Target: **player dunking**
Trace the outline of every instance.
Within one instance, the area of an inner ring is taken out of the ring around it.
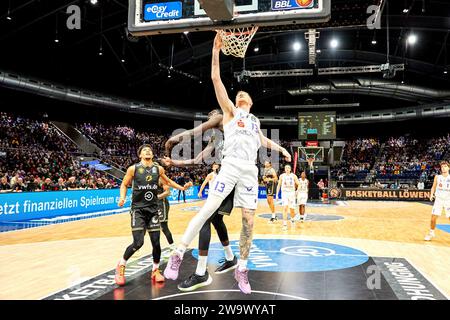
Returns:
[[[206,269],[208,252],[211,236],[211,224],[213,225],[223,246],[225,255],[223,262],[215,271],[216,274],[224,273],[234,269],[236,267],[237,261],[229,245],[229,241],[227,229],[223,219],[224,215],[230,215],[233,208],[234,189],[225,199],[218,209],[204,225],[200,231],[199,238],[199,258],[196,271],[184,281],[177,286],[181,291],[191,291],[210,284],[212,280]],[[216,169],[218,170],[221,161],[223,157],[222,153],[224,144],[222,139],[218,139],[219,133],[214,130],[223,131],[223,116],[220,110],[213,110],[208,115],[208,120],[195,128],[181,133],[170,138],[166,143],[166,154],[170,154],[173,147],[184,139],[190,139],[191,136],[198,137],[205,131],[211,129],[213,130],[213,134],[207,146],[194,159],[182,160],[171,159],[167,157],[162,161],[168,166],[172,165],[177,166],[187,166],[203,164],[203,160],[209,160],[213,151],[215,154],[214,160],[218,163],[213,165],[213,172],[210,173],[202,185],[198,196],[201,198],[201,193],[208,182],[210,186],[217,175]],[[271,143],[276,144],[269,139],[266,139]]]
[[[297,204],[299,207],[299,217],[301,222],[305,221],[306,219],[306,205],[308,198],[308,191],[309,181],[306,177],[306,173],[303,171],[301,174],[301,178],[299,179],[299,183],[297,191]]]
[[[291,172],[291,166],[286,164],[284,173],[280,175],[279,181],[277,186],[276,195],[277,197],[281,188],[282,195],[281,193],[283,212],[283,231],[287,231],[288,211],[290,211],[291,221],[292,225],[294,222],[293,218],[295,210],[296,188],[299,184],[298,178],[295,174]]]
[[[438,216],[441,216],[442,212],[445,211],[446,217],[450,219],[450,184],[449,163],[446,161],[442,161],[440,164],[441,174],[435,176],[433,185],[431,190],[430,199],[431,202],[435,197],[435,202],[433,206],[432,212],[431,223],[431,228],[429,234],[425,236],[425,241],[431,241],[435,236],[435,229]]]
[[[182,291],[192,291],[201,287],[206,286],[212,283],[212,279],[207,270],[207,263],[208,253],[211,237],[211,224],[214,226],[224,249],[225,257],[222,264],[214,272],[218,274],[224,273],[234,269],[237,264],[237,259],[230,248],[227,228],[223,220],[224,215],[230,215],[233,208],[234,189],[224,200],[220,206],[206,222],[201,229],[199,235],[199,257],[196,270],[194,273],[177,286]],[[218,163],[222,160],[223,140],[218,138],[218,134],[215,130],[223,131],[223,116],[219,110],[213,110],[208,115],[208,120],[195,128],[181,133],[169,139],[166,143],[166,154],[170,154],[172,147],[184,139],[193,136],[198,137],[204,130],[213,129],[213,134],[207,146],[194,159],[182,160],[171,159],[167,157],[162,161],[168,166],[190,166],[200,164],[205,160],[210,158],[213,151],[215,152],[215,159]],[[211,184],[217,175],[219,164],[213,163],[213,171],[208,176],[200,188],[199,199],[204,188],[208,182],[211,190]]]
[[[131,223],[133,242],[125,251],[124,255],[117,265],[115,278],[116,284],[121,286],[125,284],[125,271],[127,260],[138,250],[143,246],[146,230],[149,232],[153,250],[152,254],[153,258],[153,265],[151,279],[157,282],[164,282],[164,277],[160,274],[159,265],[161,253],[160,240],[160,223],[159,219],[160,212],[158,204],[158,183],[160,178],[163,183],[180,190],[185,190],[193,184],[189,183],[182,187],[167,177],[163,168],[153,162],[153,153],[150,145],[142,145],[138,150],[138,156],[141,160],[139,163],[129,167],[124,178],[120,188],[120,197],[118,205],[121,207],[124,205],[128,186],[132,183]]]
[[[241,91],[236,95],[236,106],[231,101],[221,80],[219,58],[222,42],[218,33],[214,41],[212,56],[212,79],[219,104],[223,112],[224,142],[224,158],[222,162],[222,168],[215,180],[205,204],[189,224],[175,253],[170,258],[164,273],[165,277],[173,280],[177,279],[180,266],[187,247],[206,221],[219,207],[222,202],[231,192],[235,187],[234,207],[242,207],[242,227],[240,241],[240,258],[238,262],[238,266],[235,270],[235,277],[242,292],[247,294],[251,293],[251,287],[248,280],[247,260],[249,255],[252,242],[254,213],[257,207],[258,191],[258,169],[256,164],[258,148],[262,145],[275,151],[281,151],[290,162],[290,154],[283,148],[268,142],[261,132],[259,120],[249,112],[253,103],[248,93]]]
[[[264,166],[264,173],[263,180],[266,186],[266,189],[267,201],[271,210],[272,215],[270,220],[268,221],[271,223],[277,222],[277,218],[275,212],[274,198],[275,188],[278,178],[274,168],[273,169],[272,165],[270,161],[265,161]]]

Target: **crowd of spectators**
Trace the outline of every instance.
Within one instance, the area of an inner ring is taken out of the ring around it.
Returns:
[[[334,177],[339,181],[361,181],[370,175],[372,186],[395,188],[403,187],[397,182],[387,183],[383,183],[384,180],[407,180],[423,182],[430,182],[439,168],[439,161],[446,159],[450,156],[450,134],[442,136],[431,138],[421,138],[406,136],[391,137],[384,139],[358,139],[347,141],[344,151],[342,163],[335,167],[332,172]]]
[[[0,192],[47,191],[59,190],[115,188],[119,182],[113,178],[108,178],[106,173],[81,166],[72,153],[80,152],[76,146],[45,119],[32,119],[0,112]]]
[[[11,191],[41,191],[115,188],[119,186],[120,181],[107,176],[105,172],[82,166],[73,154],[81,151],[45,119],[29,119],[1,112],[0,117],[0,192]],[[354,181],[365,181],[367,186],[379,188],[402,188],[401,180],[410,179],[421,189],[423,183],[431,180],[439,168],[439,160],[450,158],[450,134],[447,135],[428,139],[405,136],[382,138],[359,138],[346,141],[341,164],[332,168],[332,178],[339,182]],[[104,163],[113,165],[124,171],[131,165],[138,162],[137,149],[146,142],[152,145],[156,160],[164,156],[164,145],[172,132],[154,129],[148,130],[137,129],[126,125],[106,125],[98,123],[81,123],[75,127],[103,151],[100,157]],[[196,184],[201,184],[210,170],[210,166],[195,166],[186,168],[169,167],[166,171],[169,177],[176,181],[182,174]],[[292,152],[291,143],[282,139],[281,145]],[[285,161],[280,158],[280,169]]]

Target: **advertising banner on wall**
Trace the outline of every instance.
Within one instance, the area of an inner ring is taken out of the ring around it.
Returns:
[[[429,201],[430,194],[431,190],[403,189],[393,189],[395,190],[387,189],[348,189],[344,188],[342,189],[334,189],[330,190],[330,195],[334,198],[343,198],[347,200],[390,200],[413,201]]]

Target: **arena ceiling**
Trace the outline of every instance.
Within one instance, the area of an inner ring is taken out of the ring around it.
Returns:
[[[130,37],[126,31],[128,0],[99,0],[95,6],[87,0],[10,0],[0,1],[0,70],[52,81],[66,86],[82,88],[127,98],[206,111],[216,107],[214,94],[209,78],[213,32],[165,35],[136,38]],[[405,64],[406,72],[398,72],[392,81],[394,85],[413,88],[417,95],[395,95],[397,88],[385,94],[372,95],[370,90],[354,90],[350,92],[335,90],[313,91],[311,87],[320,85],[339,89],[339,83],[358,83],[369,80],[378,81],[383,79],[381,74],[369,74],[249,79],[248,83],[239,83],[232,74],[243,70],[243,60],[221,56],[222,76],[227,87],[233,92],[240,88],[248,90],[253,96],[259,113],[276,113],[275,106],[311,103],[319,104],[326,99],[331,103],[361,103],[357,109],[371,110],[402,107],[450,100],[445,91],[450,89],[450,2],[446,0],[389,0],[389,15],[383,11],[380,30],[369,30],[362,20],[367,19],[366,8],[379,0],[332,0],[332,20],[328,28],[322,29],[317,44],[317,68],[357,66],[387,63],[387,43],[390,48],[390,63]],[[280,31],[273,33],[258,33],[249,47],[245,61],[245,70],[287,70],[295,68],[312,68],[308,63],[307,45],[302,31]],[[82,30],[68,30],[66,9],[69,4],[78,4],[82,9]],[[415,45],[406,45],[407,39],[413,33],[417,38]],[[303,48],[296,52],[291,47],[298,40]],[[338,41],[337,49],[329,47],[332,38]],[[387,42],[386,21],[390,23],[390,36]],[[167,70],[168,66],[174,67],[169,79]],[[435,94],[427,95],[429,89],[434,89]],[[291,92],[303,92],[297,96]],[[357,110],[345,108],[345,112]]]

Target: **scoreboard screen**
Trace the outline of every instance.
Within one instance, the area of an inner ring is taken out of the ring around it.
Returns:
[[[298,113],[298,134],[299,140],[307,140],[308,133],[317,133],[317,140],[331,140],[336,139],[336,112],[308,112],[306,113]]]

